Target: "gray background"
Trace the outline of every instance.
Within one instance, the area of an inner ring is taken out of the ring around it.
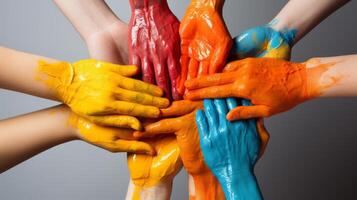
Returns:
[[[271,134],[271,141],[264,156],[256,166],[256,173],[266,199],[298,200],[305,199],[357,199],[357,160],[356,156],[357,148],[357,99],[344,99],[332,99],[316,100],[306,103],[291,111],[266,120],[266,125]],[[113,154],[79,141],[69,143],[55,147],[15,167],[0,175],[0,199],[8,200],[35,199],[94,199],[124,199],[129,177],[124,154]],[[12,0],[0,2],[0,45],[24,51],[65,60],[73,61],[87,57],[87,51],[84,43],[71,25],[51,1],[38,1]],[[351,2],[323,22],[293,48],[293,61],[303,61],[313,56],[328,56],[357,53],[357,23],[357,2]],[[282,0],[227,0],[224,9],[224,17],[231,33],[234,36],[244,29],[269,22],[278,12],[286,2]],[[48,107],[56,103],[10,91],[0,90],[0,119],[6,118]],[[186,174],[182,171],[175,179],[172,199],[176,200],[187,199]],[[112,0],[108,2],[114,11],[124,20],[128,20],[130,12],[127,0]],[[175,14],[181,19],[189,0],[171,0],[170,5]]]

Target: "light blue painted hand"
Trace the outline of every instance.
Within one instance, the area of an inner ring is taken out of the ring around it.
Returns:
[[[278,58],[288,60],[290,60],[291,47],[292,47],[296,34],[297,30],[290,30],[278,31],[274,30],[271,26],[273,22],[263,26],[258,26],[244,31],[233,39],[233,46],[231,50],[231,60],[241,59],[249,57],[265,57]]]
[[[203,153],[204,159],[206,163],[219,181],[224,191],[227,200],[234,200],[238,199],[249,200],[257,200],[262,199],[261,193],[253,171],[255,163],[258,159],[260,147],[260,140],[256,128],[254,120],[246,121],[238,121],[230,122],[225,118],[228,111],[238,106],[238,102],[233,98],[217,99],[213,100],[209,99],[204,99],[204,107],[205,111],[198,110],[196,114],[196,121],[200,137],[200,145]],[[238,101],[247,105],[248,101],[244,100],[244,102]]]

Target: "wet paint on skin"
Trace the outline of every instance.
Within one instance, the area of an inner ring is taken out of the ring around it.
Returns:
[[[159,116],[160,112],[159,108],[163,108],[169,105],[169,100],[161,97],[163,91],[158,87],[127,77],[135,75],[138,71],[137,66],[130,66],[118,65],[91,59],[78,61],[72,64],[67,62],[49,63],[40,60],[37,70],[36,80],[40,80],[56,93],[58,99],[69,106],[74,112],[83,117],[85,117],[91,121],[101,125],[111,126],[141,130],[141,125],[139,121],[136,117],[142,117],[155,118]]]
[[[294,42],[297,30],[293,29],[285,29],[282,31],[277,31],[272,28],[271,23],[264,26],[260,26],[249,29],[243,32],[239,35],[233,39],[233,47],[231,51],[231,59],[241,59],[249,57],[262,57],[277,58],[289,60],[290,58],[291,48]]]
[[[202,101],[191,102],[186,100],[176,101],[168,108],[162,110],[162,116],[166,118],[152,124],[145,126],[145,132],[135,132],[133,135],[143,137],[151,137],[162,134],[175,134],[178,145],[180,149],[180,156],[184,166],[187,171],[194,179],[195,191],[195,196],[191,195],[190,199],[218,199],[216,200],[224,199],[224,194],[217,180],[210,171],[204,162],[203,156],[199,144],[199,138],[195,121],[195,110],[202,107]]]
[[[142,76],[142,80],[149,83],[158,85],[159,87],[163,89],[167,98],[177,100],[181,99],[182,97],[178,92],[176,88],[181,68],[179,61],[180,57],[180,51],[179,22],[175,15],[171,11],[168,6],[167,0],[130,0],[132,10],[132,14],[129,25],[129,63],[141,67]]]
[[[256,130],[246,129],[248,125],[244,123],[255,123],[252,121],[238,121],[230,122],[226,120],[226,115],[228,111],[238,106],[237,100],[233,98],[225,99],[204,99],[204,110],[197,111],[196,116],[196,121],[200,138],[200,145],[203,153],[204,159],[206,163],[217,178],[221,184],[227,200],[246,199],[256,200],[263,199],[254,174],[254,166],[258,159],[259,155],[260,140]]]
[[[181,94],[185,93],[184,81],[203,75],[208,74],[212,74],[221,70],[226,62],[232,43],[231,37],[222,18],[222,9],[224,2],[223,0],[196,0],[191,2],[186,12],[180,25],[181,49],[181,66],[182,66],[178,89]]]
[[[147,143],[139,141],[135,141],[133,135],[133,130],[130,129],[106,127],[97,125],[88,120],[73,113],[71,113],[68,122],[69,126],[75,129],[76,132],[82,140],[112,152],[128,152],[145,153],[151,155],[155,155],[155,150]]]
[[[195,99],[225,97],[237,97],[251,99],[253,106],[241,106],[234,109],[228,113],[227,119],[232,120],[262,117],[266,117],[289,110],[303,102],[321,95],[325,90],[337,84],[342,77],[325,77],[329,81],[323,82],[324,74],[337,63],[322,63],[310,68],[305,68],[310,62],[302,63],[297,63],[271,58],[248,58],[243,60],[229,63],[226,67],[224,73],[203,77],[187,82],[186,87],[190,89],[186,97],[189,99]]]
[[[177,143],[176,139],[172,136],[167,136],[169,137],[151,139],[145,141],[149,144],[153,146],[157,154],[153,156],[141,154],[128,154],[127,160],[131,178],[135,186],[132,200],[140,200],[140,193],[142,189],[152,187],[173,178],[180,170],[182,167],[182,162],[180,158],[180,150]]]

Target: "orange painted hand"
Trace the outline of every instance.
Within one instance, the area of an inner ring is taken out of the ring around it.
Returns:
[[[161,110],[163,117],[177,117],[175,118],[167,118],[145,126],[145,132],[135,132],[133,135],[143,137],[150,137],[162,134],[170,134],[174,133],[176,136],[178,145],[180,149],[180,155],[184,166],[188,173],[193,176],[195,188],[195,199],[224,199],[224,195],[217,180],[215,178],[206,165],[204,161],[199,142],[199,137],[195,121],[195,110],[203,107],[202,101],[191,101],[183,100],[181,101],[175,101],[169,108]]]
[[[76,134],[80,139],[85,141],[89,143],[107,150],[111,152],[126,152],[145,153],[150,155],[154,155],[155,151],[153,147],[148,143],[134,140],[137,139],[133,137],[133,130],[129,129],[99,126],[93,123],[88,120],[77,115],[72,112],[69,119],[69,124],[74,130]]]
[[[243,60],[232,62],[227,65],[223,73],[206,76],[186,82],[186,86],[190,91],[186,94],[188,99],[216,98],[223,97],[239,97],[251,100],[253,106],[240,106],[232,110],[226,115],[229,120],[265,117],[289,110],[298,104],[314,97],[320,94],[322,88],[314,86],[320,76],[327,68],[323,66],[309,69],[306,68],[307,63],[316,62],[312,60],[305,63],[295,63],[277,59],[269,58],[249,58]]]
[[[147,140],[147,143],[151,144],[154,148],[156,152],[156,155],[152,156],[141,154],[128,154],[127,160],[131,178],[135,186],[133,197],[132,199],[139,199],[140,189],[151,187],[167,181],[171,179],[178,173],[182,166],[182,162],[180,158],[180,151],[175,137],[170,136],[164,137],[152,139]]]
[[[181,73],[178,88],[179,92],[183,94],[185,90],[184,83],[185,81],[196,77],[203,74],[211,74],[220,71],[224,65],[232,44],[232,40],[222,18],[222,8],[225,0],[192,0],[184,16],[180,26],[181,48]]]
[[[142,117],[155,118],[159,116],[160,112],[159,108],[167,107],[169,104],[169,100],[159,97],[164,93],[159,87],[137,80],[127,77],[135,75],[138,71],[137,66],[127,66],[112,64],[91,59],[89,60],[82,60],[72,64],[66,62],[62,62],[50,64],[41,61],[38,68],[39,72],[39,79],[45,82],[47,86],[54,90],[57,95],[59,100],[68,105],[74,112],[83,117],[85,117],[91,121],[101,125],[129,128],[140,130],[141,126],[140,121],[133,116]]]

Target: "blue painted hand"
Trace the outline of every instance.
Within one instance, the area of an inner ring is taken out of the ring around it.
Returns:
[[[209,99],[204,99],[204,107],[205,111],[199,110],[196,114],[196,121],[200,137],[200,145],[206,163],[219,181],[224,191],[227,200],[240,199],[248,199],[257,200],[262,198],[255,176],[253,172],[254,166],[258,159],[260,148],[260,140],[256,128],[254,120],[244,120],[231,122],[225,119],[228,111],[238,106],[237,100],[233,98],[217,99],[213,100]],[[243,104],[250,104],[245,100],[239,102]]]

